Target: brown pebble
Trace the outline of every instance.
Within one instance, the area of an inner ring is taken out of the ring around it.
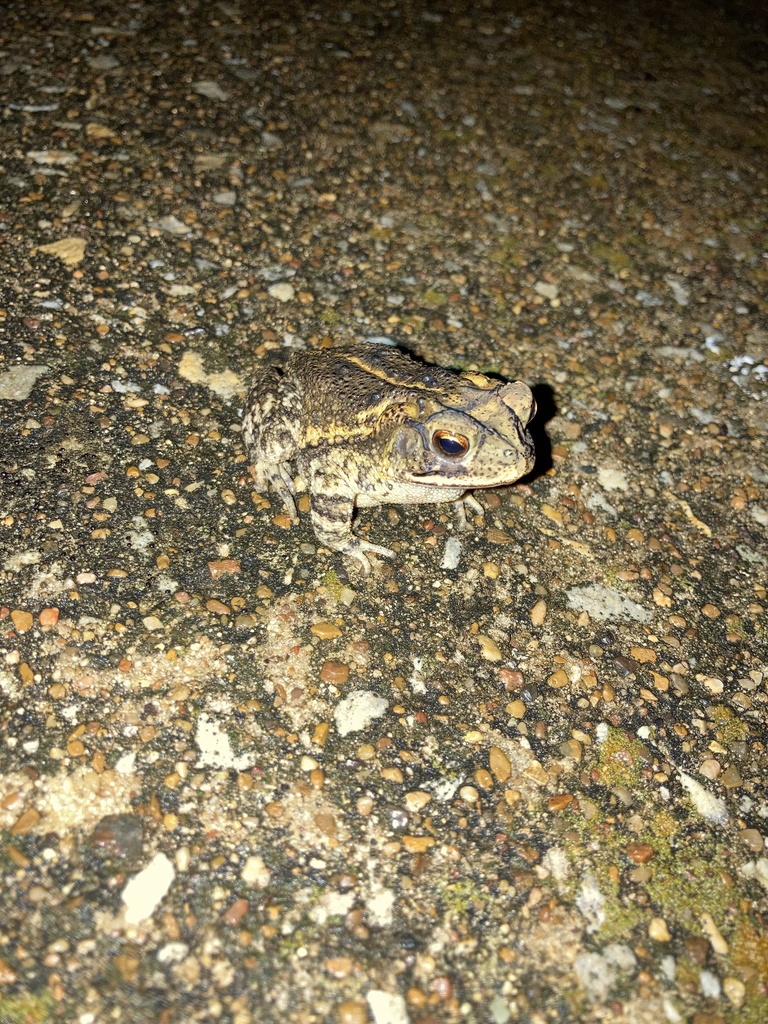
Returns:
[[[649,937],[653,940],[659,942],[667,942],[671,941],[671,936],[666,921],[662,918],[654,917],[649,924],[648,929]]]
[[[705,777],[710,780],[715,780],[721,771],[721,766],[717,760],[710,758],[703,761],[699,768],[699,772]]]
[[[498,746],[492,746],[489,751],[489,766],[491,771],[497,780],[503,784],[509,779],[511,772],[511,764],[507,755]]]
[[[329,722],[321,722],[316,725],[312,735],[311,741],[314,745],[323,747],[327,739],[329,732]]]
[[[638,661],[623,655],[617,655],[614,659],[614,663],[620,674],[624,676],[636,673],[640,667]]]
[[[226,574],[235,574],[240,572],[241,566],[239,561],[234,559],[226,559],[208,562],[208,568],[212,579],[215,580]]]
[[[630,842],[626,848],[626,854],[634,863],[645,864],[653,857],[655,852],[652,846],[640,843]]]
[[[59,619],[60,612],[58,608],[54,607],[49,607],[41,610],[39,614],[39,622],[42,627],[51,627],[56,625]]]
[[[564,757],[572,758],[577,761],[582,760],[583,750],[582,744],[576,738],[572,738],[565,741],[560,745],[560,750]]]
[[[739,836],[740,840],[745,843],[752,852],[757,853],[761,853],[764,848],[764,842],[762,834],[756,829],[747,828],[740,831]]]
[[[366,1004],[359,1000],[348,1000],[338,1006],[337,1012],[339,1024],[367,1024],[369,1018]]]
[[[33,616],[30,612],[18,609],[13,609],[10,614],[15,630],[19,633],[25,633],[33,626]]]
[[[427,1005],[428,997],[424,991],[414,986],[413,986],[406,992],[406,999],[409,1005],[418,1009]]]
[[[13,985],[17,980],[18,976],[11,966],[4,959],[0,959],[0,985]]]
[[[486,791],[490,791],[494,785],[493,777],[490,772],[483,768],[479,768],[475,770],[473,777],[476,784],[482,789]]]
[[[711,603],[707,603],[702,607],[701,611],[704,616],[711,619],[717,618],[722,614],[719,608]]]
[[[548,798],[547,804],[547,808],[550,813],[558,813],[562,811],[572,803],[574,799],[573,794],[559,794]]]
[[[735,766],[731,765],[724,771],[720,777],[720,782],[727,788],[737,788],[744,784],[739,771]]]
[[[352,971],[354,966],[354,962],[351,957],[346,956],[329,958],[325,961],[324,966],[325,970],[334,977],[338,979],[347,978]]]
[[[430,987],[440,1000],[444,1001],[450,998],[453,994],[453,988],[452,983],[449,977],[443,975],[434,978],[430,984]]]
[[[222,917],[223,923],[229,926],[238,924],[249,909],[249,905],[248,901],[242,898],[237,898],[225,912]]]
[[[490,637],[484,634],[475,634],[475,640],[479,643],[481,656],[486,660],[496,662],[502,660],[502,654],[496,642]]]
[[[568,685],[569,680],[567,675],[563,669],[558,669],[547,678],[547,683],[550,687],[557,688],[562,688]]]
[[[640,663],[655,663],[657,659],[657,655],[655,651],[649,648],[640,646],[633,646],[630,653],[633,659]]]
[[[205,606],[207,610],[213,613],[226,615],[230,614],[230,608],[222,602],[216,599],[212,599],[207,601]]]
[[[739,979],[732,976],[728,976],[723,981],[723,990],[730,1003],[738,1010],[743,1006],[746,996],[746,985]]]
[[[29,832],[39,821],[42,815],[34,808],[28,808],[19,817],[10,830],[10,835],[21,835]]]
[[[499,678],[507,691],[514,691],[522,689],[524,682],[524,678],[523,673],[518,670],[514,670],[507,668],[503,668],[499,670]]]
[[[530,612],[530,619],[533,626],[542,626],[545,620],[547,613],[547,603],[543,600],[539,600],[534,605]]]
[[[490,543],[501,544],[506,544],[514,542],[515,538],[503,531],[497,528],[489,528],[486,532],[486,538]]]
[[[431,802],[432,798],[431,794],[425,791],[412,791],[404,795],[404,800],[407,810],[411,812],[418,812]]]
[[[698,965],[702,965],[706,963],[709,953],[710,947],[708,942],[704,937],[697,936],[685,940],[684,943],[685,948],[691,960]]]
[[[337,822],[335,816],[329,812],[317,812],[314,817],[315,824],[320,831],[326,835],[333,836],[337,834],[338,830]]]
[[[434,845],[435,841],[431,836],[411,836],[407,835],[402,838],[403,846],[407,852],[414,854],[426,852],[430,847]]]
[[[325,661],[320,670],[319,677],[324,682],[334,684],[344,684],[349,680],[350,669],[347,664],[335,661]]]
[[[338,626],[332,623],[326,621],[322,621],[313,624],[310,628],[310,632],[321,639],[332,639],[340,636],[342,632]]]

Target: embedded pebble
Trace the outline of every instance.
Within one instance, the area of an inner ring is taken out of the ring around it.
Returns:
[[[16,609],[11,612],[11,620],[17,632],[23,634],[33,627],[34,620],[33,616],[29,611]]]
[[[476,634],[475,639],[480,646],[480,651],[481,655],[485,660],[494,662],[502,660],[502,654],[498,646],[494,640],[488,636],[483,634]]]
[[[38,379],[49,372],[49,367],[44,365],[31,365],[25,364],[12,367],[0,373],[0,400],[23,401],[29,397]]]
[[[355,690],[346,696],[337,706],[334,712],[334,718],[339,735],[343,737],[352,732],[365,730],[374,721],[383,715],[388,706],[388,700],[371,691]]]
[[[319,678],[324,682],[336,685],[343,685],[349,680],[350,672],[350,667],[346,663],[329,660],[324,662],[320,669]]]
[[[134,861],[141,855],[143,844],[143,824],[141,818],[133,814],[119,814],[107,815],[100,820],[90,837],[90,844],[97,849],[102,849],[112,856]]]
[[[663,918],[653,917],[648,926],[648,935],[652,940],[665,943],[671,941],[671,936],[666,922]]]
[[[338,1006],[337,1011],[338,1024],[367,1024],[369,1018],[367,1009],[365,1003],[358,1000],[348,1000]]]
[[[491,746],[489,753],[489,766],[491,771],[498,781],[503,784],[508,780],[511,774],[511,762],[505,752],[496,746]],[[514,717],[524,717],[515,715]]]
[[[733,976],[729,976],[723,979],[722,988],[726,997],[734,1008],[739,1009],[743,1006],[746,998],[746,986],[742,980]]]
[[[765,842],[762,834],[759,830],[750,828],[740,830],[739,835],[740,840],[754,853],[761,853],[765,848]]]
[[[540,600],[535,603],[530,612],[530,617],[532,625],[537,627],[543,625],[547,614],[547,604],[544,600]]]
[[[264,888],[269,884],[271,877],[271,872],[259,855],[249,855],[246,859],[240,873],[240,877],[246,884],[255,886],[260,888]]]
[[[125,919],[128,924],[137,925],[151,917],[169,890],[175,877],[175,871],[171,862],[164,853],[158,852],[143,870],[129,880],[122,892],[122,900],[125,906]]]
[[[441,563],[441,568],[450,570],[458,568],[463,546],[461,541],[455,537],[449,537],[445,544],[443,555]]]
[[[593,620],[629,619],[642,623],[651,622],[651,613],[623,594],[611,588],[598,584],[591,584],[583,586],[573,587],[566,592],[566,599],[570,607],[578,611],[586,611]]]
[[[268,291],[271,296],[282,302],[289,302],[294,298],[296,293],[295,289],[290,283],[284,282],[279,282],[269,286]]]
[[[366,997],[375,1024],[410,1024],[405,999],[399,994],[376,989],[372,989],[367,992]]]
[[[341,635],[342,631],[336,624],[325,621],[313,623],[310,627],[310,631],[315,635],[321,639],[332,639]]]

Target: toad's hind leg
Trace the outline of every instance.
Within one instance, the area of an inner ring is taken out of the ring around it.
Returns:
[[[256,376],[244,403],[243,438],[252,463],[257,490],[265,490],[269,483],[281,498],[290,517],[295,522],[299,520],[293,495],[295,491],[289,465],[296,455],[299,445],[299,419],[300,397],[295,388],[276,367],[262,369]]]

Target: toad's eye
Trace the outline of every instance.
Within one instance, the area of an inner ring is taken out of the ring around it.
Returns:
[[[455,434],[445,431],[436,431],[432,437],[433,444],[438,451],[447,456],[457,458],[462,456],[469,450],[469,443],[468,439],[461,435]]]

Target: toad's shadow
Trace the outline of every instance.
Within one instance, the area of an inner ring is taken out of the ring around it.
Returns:
[[[557,406],[553,389],[548,384],[536,384],[531,387],[538,411],[528,426],[528,430],[534,442],[536,455],[534,467],[520,482],[529,484],[543,475],[553,466],[552,451],[552,445],[545,429],[546,424],[553,419],[557,412]]]

